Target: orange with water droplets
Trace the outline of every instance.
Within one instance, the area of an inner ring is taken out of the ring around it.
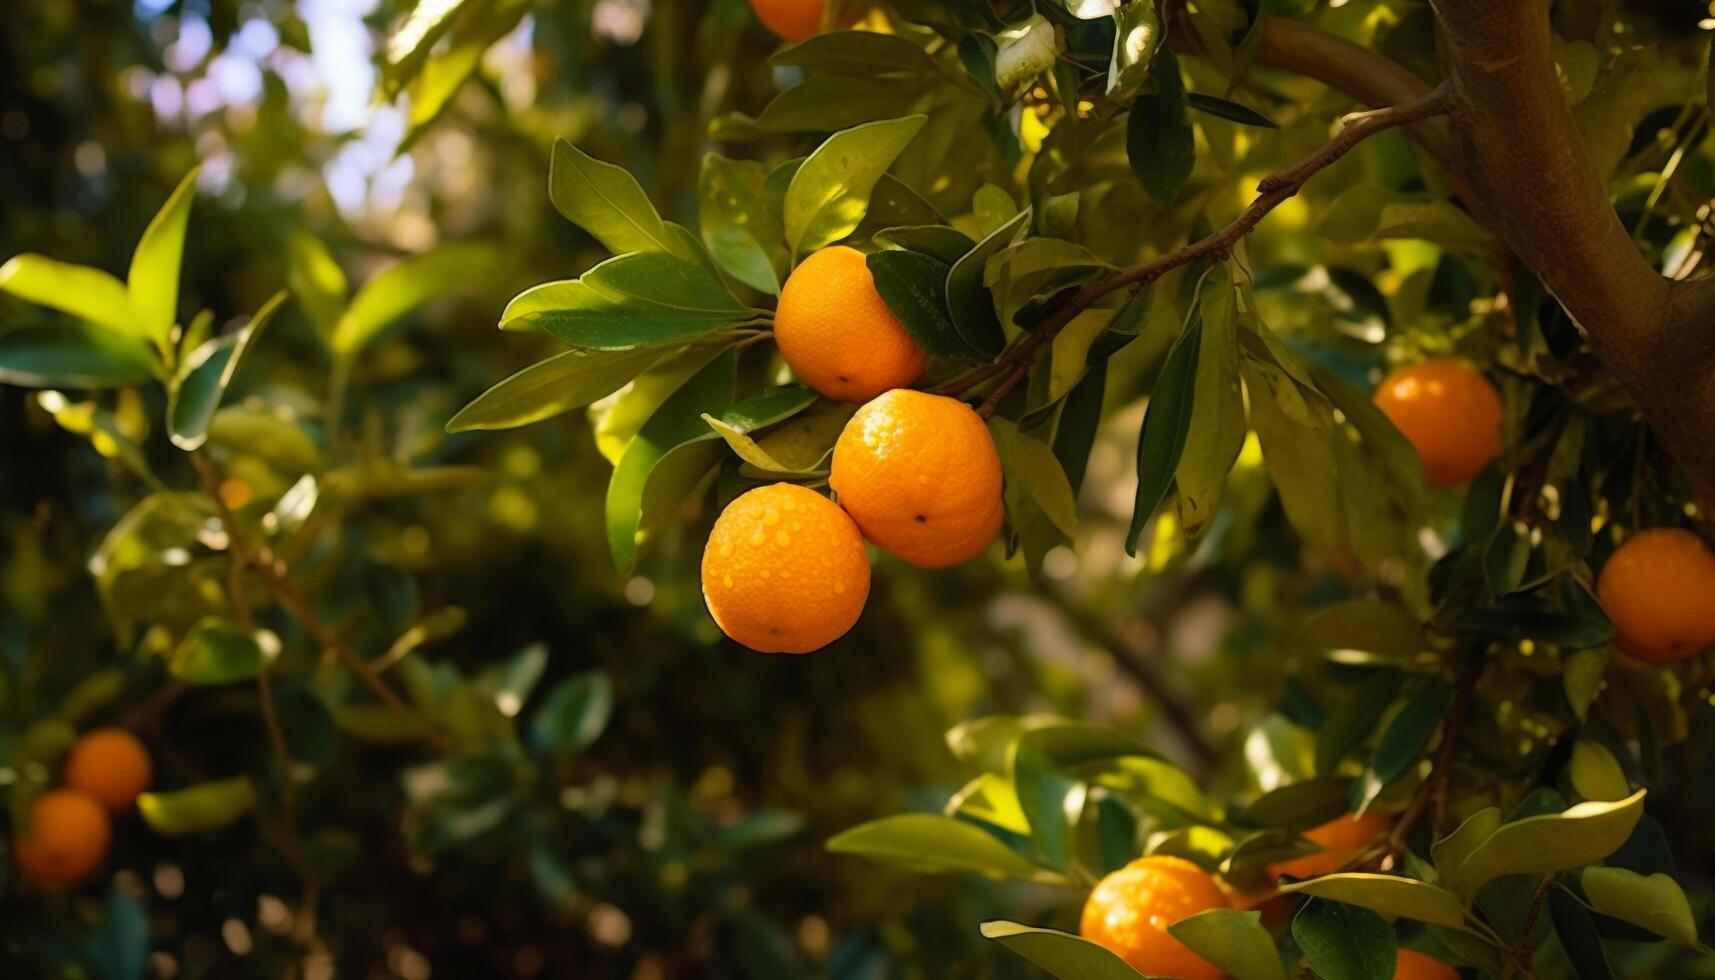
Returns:
[[[1654,664],[1670,664],[1689,658],[1715,643],[1715,554],[1697,534],[1678,528],[1658,528],[1642,531],[1624,541],[1603,566],[1597,584],[1597,598],[1616,628],[1615,644],[1629,656]]]
[[[783,40],[792,43],[803,41],[820,32],[824,21],[826,0],[750,0],[750,4],[759,19],[770,31]],[[843,25],[848,25],[857,19],[857,12],[848,9],[838,20]]]
[[[1307,831],[1302,835],[1323,849],[1289,861],[1268,865],[1268,873],[1275,878],[1286,876],[1302,879],[1333,873],[1356,857],[1388,831],[1390,822],[1387,816],[1372,810],[1361,816],[1344,815]]]
[[[134,735],[121,728],[106,728],[87,733],[75,743],[67,755],[62,774],[63,784],[88,793],[110,811],[117,812],[128,809],[140,793],[147,789],[152,775],[152,765],[146,750]]]
[[[1143,857],[1104,877],[1092,891],[1083,909],[1079,932],[1082,937],[1107,948],[1144,975],[1189,980],[1221,980],[1224,974],[1172,936],[1167,927],[1183,918],[1212,909],[1229,907],[1228,901],[1212,877],[1190,861],[1170,856]]]
[[[57,886],[74,884],[88,877],[102,862],[112,841],[108,815],[97,800],[86,793],[73,789],[55,789],[43,793],[30,804],[28,826],[14,839],[13,848],[18,866],[26,877],[40,884]]]
[[[802,486],[780,483],[746,492],[731,502],[717,518],[705,548],[701,566],[702,589],[710,613],[725,634],[745,646],[766,653],[806,653],[819,649],[843,635],[857,621],[869,593],[870,569],[862,536],[849,516],[830,500]]]
[[[943,568],[963,562],[982,552],[999,532],[1004,516],[1001,462],[985,422],[971,407],[955,399],[908,389],[894,389],[865,404],[844,427],[833,452],[829,483],[840,503],[871,542],[910,563],[925,568]]]
[[[1433,957],[1411,950],[1399,949],[1393,980],[1459,980],[1459,973],[1451,966]]]
[[[823,395],[839,401],[864,402],[890,389],[910,385],[921,375],[928,360],[924,351],[911,339],[878,293],[863,253],[846,246],[830,246],[811,254],[792,272],[782,290],[774,321],[775,340],[783,357],[799,379]]]
[[[1470,481],[1500,455],[1505,411],[1500,396],[1492,384],[1474,368],[1461,360],[1442,358],[1399,369],[1388,376],[1374,395],[1374,402],[1413,446],[1422,461],[1427,481],[1434,486],[1456,486]]]

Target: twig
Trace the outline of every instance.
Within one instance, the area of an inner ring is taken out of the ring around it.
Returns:
[[[1534,964],[1535,940],[1534,935],[1535,927],[1548,894],[1555,885],[1556,881],[1554,874],[1548,874],[1535,890],[1521,933],[1518,946],[1513,953],[1515,964],[1520,970],[1522,976],[1534,980],[1536,973]]]
[[[1481,667],[1476,655],[1472,653],[1461,662],[1454,698],[1442,723],[1442,735],[1433,760],[1430,774],[1415,792],[1411,801],[1395,823],[1387,838],[1388,855],[1403,854],[1407,848],[1406,838],[1426,813],[1432,813],[1432,836],[1439,839],[1446,824],[1447,796],[1453,768],[1453,757],[1463,733]]]
[[[191,456],[206,489],[213,498],[224,526],[234,558],[255,569],[281,606],[293,615],[322,647],[332,651],[365,683],[380,700],[407,718],[431,744],[444,752],[451,747],[446,737],[431,723],[407,704],[365,660],[354,652],[335,631],[319,618],[307,600],[287,576],[283,563],[264,547],[259,550],[250,547],[231,511],[218,492],[219,482],[212,464],[199,452],[193,452]]]
[[[1377,133],[1449,112],[1453,88],[1445,82],[1415,101],[1345,116],[1330,141],[1297,165],[1264,178],[1257,187],[1258,196],[1227,226],[1166,256],[1118,271],[1081,288],[1059,304],[1035,330],[1002,355],[994,364],[1006,366],[1004,376],[978,410],[984,418],[991,417],[1007,394],[1028,375],[1035,359],[1063,328],[1100,299],[1119,290],[1146,285],[1170,271],[1206,257],[1223,258],[1278,205],[1296,195],[1312,176],[1338,160],[1362,141]],[[972,385],[991,376],[972,371],[965,377],[977,376]]]

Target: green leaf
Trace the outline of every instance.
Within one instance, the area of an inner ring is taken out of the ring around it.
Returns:
[[[538,422],[593,403],[613,393],[665,356],[660,349],[646,348],[628,351],[597,351],[569,350],[532,365],[493,386],[454,415],[445,426],[448,432],[513,428]]]
[[[138,338],[80,321],[44,327],[25,327],[0,334],[0,383],[36,388],[109,389],[143,384],[157,377],[158,363],[148,343]]]
[[[25,301],[55,309],[88,322],[122,334],[144,337],[141,323],[132,310],[130,297],[124,284],[105,270],[61,262],[36,254],[20,254],[8,260],[0,269],[0,290]]]
[[[1214,518],[1225,481],[1244,443],[1247,431],[1243,398],[1240,385],[1235,286],[1225,263],[1215,266],[1201,291],[1199,307],[1201,330],[1191,408],[1184,449],[1173,475],[1179,499],[1178,513],[1183,533],[1192,538],[1200,536]]]
[[[1106,82],[1106,94],[1120,103],[1132,98],[1148,78],[1152,59],[1160,43],[1163,32],[1154,0],[1139,0],[1115,8],[1112,13],[1115,23],[1115,36]]]
[[[1282,886],[1282,891],[1302,893],[1368,909],[1388,918],[1405,918],[1460,930],[1468,930],[1463,902],[1453,893],[1422,881],[1393,875],[1365,873],[1336,873]]]
[[[825,844],[830,852],[855,855],[922,873],[976,873],[995,878],[1054,881],[1059,877],[1036,866],[990,834],[967,822],[932,814],[901,814],[866,823],[838,834]]]
[[[989,422],[1002,456],[1006,481],[1005,489],[1009,514],[1015,512],[1027,503],[1039,509],[1059,532],[1069,538],[1076,537],[1078,520],[1076,498],[1056,456],[1048,445],[1018,430],[1016,426],[1006,420],[995,419]]]
[[[802,256],[847,236],[856,229],[869,209],[869,198],[878,180],[925,124],[927,116],[915,115],[897,119],[866,123],[834,134],[806,159],[793,176],[785,196],[784,223],[787,241],[794,256]]]
[[[955,328],[947,307],[946,285],[950,269],[949,264],[930,254],[900,249],[886,249],[869,255],[866,261],[878,293],[916,344],[932,356],[955,358],[969,358],[972,352]]]
[[[1183,452],[1190,427],[1201,344],[1201,317],[1194,314],[1190,323],[1169,352],[1151,393],[1139,437],[1137,453],[1138,488],[1126,544],[1127,553],[1135,556],[1143,529],[1169,491]]]
[[[347,277],[322,241],[307,231],[300,230],[294,234],[288,244],[287,286],[292,295],[317,327],[324,339],[331,338],[348,302],[349,288]]]
[[[441,245],[419,255],[409,258],[374,276],[359,289],[334,329],[330,343],[336,354],[349,357],[370,343],[386,328],[415,309],[450,291],[453,285],[478,277],[498,256],[493,246],[472,242],[455,242]]]
[[[684,237],[675,235],[661,218],[635,178],[623,168],[593,158],[562,137],[554,142],[550,163],[549,196],[556,209],[571,222],[588,232],[612,253],[659,252],[671,254],[690,264],[701,264],[701,259]]]
[[[199,686],[219,686],[253,678],[279,653],[279,639],[270,633],[245,629],[231,621],[215,617],[206,617],[195,624],[171,656],[168,670],[177,679]]]
[[[228,825],[242,817],[254,807],[256,799],[251,783],[242,777],[204,783],[173,792],[143,793],[136,800],[144,821],[156,832],[170,837],[212,831]]]
[[[1291,931],[1311,968],[1324,980],[1372,980],[1393,976],[1397,958],[1397,940],[1392,926],[1380,916],[1366,909],[1335,901],[1315,899],[1306,903],[1292,920]]]
[[[1403,774],[1419,756],[1446,715],[1454,695],[1451,686],[1438,680],[1429,680],[1408,696],[1404,706],[1394,717],[1377,741],[1370,768],[1378,782],[1385,784]]]
[[[986,235],[1003,226],[1019,213],[1018,205],[1005,190],[992,183],[984,183],[974,194],[972,202],[973,216],[982,235]]]
[[[1246,824],[1301,832],[1324,824],[1345,814],[1349,807],[1349,780],[1341,777],[1326,777],[1302,780],[1278,786],[1263,794],[1243,809],[1240,819]]]
[[[1027,324],[1025,309],[1039,310],[1044,298],[1064,289],[1089,281],[1111,267],[1083,247],[1067,241],[1043,237],[1027,237],[1003,249],[987,261],[983,276],[1003,323]],[[1085,316],[1100,317],[1104,311],[1088,311]]]
[[[175,446],[187,451],[198,450],[206,440],[210,424],[248,349],[287,298],[285,290],[273,295],[243,327],[231,334],[205,342],[180,363],[178,373],[169,386],[167,414],[167,426],[170,439]]]
[[[946,291],[949,309],[955,328],[968,347],[984,358],[997,357],[1005,345],[1005,334],[995,310],[995,305],[985,281],[988,260],[1013,243],[1029,221],[1031,212],[1028,208],[1014,219],[983,238],[978,244],[953,264],[949,271]]]
[[[1077,936],[1055,930],[1026,926],[1002,920],[984,921],[980,927],[983,936],[999,943],[1011,951],[1060,980],[1139,980],[1142,975],[1117,955],[1101,946]]]
[[[1018,801],[1030,827],[1030,837],[1037,853],[1049,867],[1061,871],[1066,870],[1072,847],[1072,825],[1082,811],[1086,797],[1086,786],[1061,770],[1040,746],[1023,737],[1015,745],[1009,773],[1016,790]]]
[[[845,425],[858,408],[856,404],[822,399],[814,402],[803,411],[757,438],[722,430],[732,428],[724,423],[716,428],[746,463],[740,473],[752,478],[801,478],[809,474],[826,473],[834,444]],[[752,445],[755,453],[748,455]]]
[[[1631,793],[1631,786],[1619,762],[1605,746],[1591,739],[1581,738],[1575,742],[1568,768],[1569,779],[1574,790],[1586,800],[1609,801],[1622,799]]]
[[[1195,159],[1195,137],[1186,113],[1187,101],[1177,61],[1172,52],[1164,49],[1156,53],[1154,75],[1158,84],[1155,92],[1141,95],[1133,102],[1127,124],[1126,139],[1127,155],[1132,169],[1151,198],[1163,206],[1170,205],[1191,174]]]
[[[709,269],[660,252],[635,252],[609,259],[588,270],[580,279],[547,283],[525,291],[513,299],[502,315],[502,329],[539,328],[563,342],[580,349],[619,351],[683,343],[756,314],[735,298]]]
[[[1700,949],[1696,917],[1681,886],[1669,874],[1657,873],[1645,876],[1624,868],[1610,867],[1588,867],[1583,870],[1580,881],[1585,894],[1595,911],[1641,927],[1690,949]]]
[[[1497,807],[1489,807],[1475,812],[1450,834],[1432,845],[1431,856],[1440,881],[1450,890],[1460,893],[1460,888],[1455,876],[1460,865],[1504,823],[1505,817]]]
[[[985,772],[978,776],[950,798],[943,812],[949,817],[964,816],[983,821],[1021,836],[1028,836],[1030,832],[1029,821],[1020,803],[1017,787],[1012,780],[993,772]]]
[[[559,759],[569,758],[592,744],[606,728],[613,710],[613,693],[610,679],[606,673],[594,671],[568,677],[547,694],[531,716],[529,731],[530,745],[535,752]]]
[[[930,224],[887,227],[878,231],[871,237],[879,245],[922,253],[936,258],[950,267],[976,246],[976,242],[959,230],[947,226]]]
[[[1315,611],[1305,623],[1300,636],[1309,645],[1332,649],[1351,649],[1397,658],[1413,657],[1427,648],[1427,640],[1418,621],[1395,603],[1374,599],[1356,599]]]
[[[1608,651],[1599,647],[1575,652],[1566,658],[1563,665],[1562,679],[1567,699],[1577,717],[1582,721],[1586,718],[1590,707],[1599,694],[1608,663]]]
[[[1404,677],[1396,670],[1377,671],[1352,690],[1345,700],[1327,714],[1317,737],[1315,759],[1315,772],[1325,775],[1335,772],[1344,758],[1370,734],[1399,691]]]
[[[1107,366],[1104,361],[1089,369],[1065,398],[1054,437],[1053,449],[1075,498],[1082,485],[1089,459],[1100,425],[1106,385]]]
[[[1266,116],[1251,107],[1226,99],[1202,93],[1187,93],[1186,104],[1190,108],[1248,126],[1271,129],[1279,129],[1278,125]]]
[[[131,311],[137,318],[137,326],[133,332],[162,344],[166,343],[176,322],[181,260],[189,213],[200,168],[193,168],[184,178],[145,230],[133,253],[127,283]]]
[[[1594,921],[1588,910],[1573,897],[1559,888],[1549,890],[1548,897],[1549,912],[1554,930],[1577,977],[1581,980],[1614,980]]]
[[[1260,912],[1218,908],[1190,916],[1168,926],[1168,931],[1184,945],[1237,980],[1288,980],[1273,939],[1262,923]]]
[[[1345,522],[1333,441],[1337,435],[1332,408],[1318,392],[1302,386],[1283,366],[1246,357],[1240,367],[1248,391],[1251,420],[1261,446],[1264,461],[1290,523],[1310,547],[1323,552],[1337,552],[1345,541]]]
[[[390,94],[396,93],[405,81],[413,77],[438,42],[450,29],[471,0],[431,0],[416,5],[411,12],[393,31],[387,39],[383,77],[384,90]]]
[[[1443,883],[1451,890],[1466,897],[1474,896],[1483,885],[1504,875],[1547,873],[1575,868],[1601,861],[1625,843],[1642,814],[1645,791],[1641,790],[1623,800],[1612,802],[1582,802],[1561,813],[1530,817],[1501,825],[1466,856],[1450,874],[1443,870]]]
[[[761,112],[755,123],[762,132],[829,132],[865,122],[893,118],[928,106],[938,89],[942,74],[935,61],[917,44],[903,36],[866,31],[828,31],[776,52],[769,60],[772,66],[803,69],[803,80],[777,95]]]
[[[633,568],[647,534],[655,528],[660,506],[676,504],[719,461],[721,450],[714,434],[701,419],[704,412],[712,409],[724,411],[732,402],[736,373],[736,355],[728,349],[673,391],[641,428],[614,469],[607,491],[605,512],[609,546],[617,568],[626,572]]]
[[[710,153],[704,160],[699,181],[700,214],[702,238],[717,262],[734,278],[762,292],[778,294],[791,262],[780,217],[769,202],[765,186],[766,171],[762,164],[752,161],[734,161]]]
[[[532,7],[532,0],[490,0],[485,4],[470,8],[453,25],[445,44],[436,46],[406,87],[405,96],[409,109],[406,134],[395,153],[402,154],[427,132],[462,86],[477,69],[489,48],[513,31]]]

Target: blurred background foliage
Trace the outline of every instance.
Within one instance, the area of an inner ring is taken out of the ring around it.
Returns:
[[[1347,596],[1346,571],[1302,554],[1253,451],[1240,459],[1215,528],[1189,552],[1168,526],[1136,559],[1124,555],[1138,405],[1117,412],[1089,462],[1079,548],[1050,551],[1036,580],[999,555],[929,578],[884,559],[870,610],[853,633],[813,658],[760,658],[723,641],[704,612],[694,573],[705,523],[682,522],[632,577],[614,572],[598,517],[609,465],[583,412],[498,435],[444,435],[451,414],[496,380],[559,348],[547,337],[494,331],[504,301],[529,284],[577,275],[605,253],[545,203],[549,147],[557,135],[636,174],[664,215],[694,227],[697,173],[713,125],[725,152],[778,160],[815,146],[816,136],[775,135],[751,144],[757,111],[804,72],[768,65],[776,44],[741,1],[553,0],[524,9],[431,116],[380,67],[387,37],[405,12],[389,0],[38,0],[0,8],[0,247],[121,271],[146,223],[187,171],[201,164],[184,265],[182,309],[253,311],[288,280],[290,256],[308,231],[356,284],[442,242],[477,242],[482,254],[350,364],[344,435],[317,426],[334,366],[305,307],[288,305],[257,352],[209,446],[226,461],[232,507],[284,493],[282,454],[335,455],[378,482],[383,464],[448,469],[444,487],[405,496],[361,492],[313,539],[321,608],[367,656],[404,644],[398,672],[479,692],[513,748],[449,761],[325,718],[287,719],[295,759],[318,770],[297,801],[304,867],[293,867],[261,815],[207,834],[170,838],[135,821],[119,826],[109,880],[51,898],[12,883],[0,908],[0,971],[112,977],[465,976],[926,978],[1029,975],[972,928],[980,918],[1062,908],[1070,896],[1052,888],[911,877],[822,850],[825,839],[857,822],[904,810],[934,810],[968,778],[942,740],[952,725],[985,714],[1059,713],[1135,732],[1222,795],[1258,785],[1240,747],[1256,718],[1302,710],[1318,675],[1296,632],[1307,610]],[[99,399],[99,412],[0,386],[0,776],[39,781],[52,721],[134,724],[156,757],[159,789],[268,768],[269,750],[249,689],[182,690],[149,639],[118,630],[88,566],[112,528],[152,487],[195,488],[198,474],[153,430],[165,399],[152,388]],[[1264,226],[1250,247],[1257,266],[1301,273],[1263,298],[1269,321],[1362,379],[1395,351],[1446,336],[1478,290],[1458,264],[1385,286],[1418,305],[1410,327],[1394,327],[1324,270],[1362,250],[1329,239],[1326,213],[1344,185],[1367,173],[1409,180],[1409,149],[1395,133],[1362,148]],[[1110,262],[1136,258],[1138,222],[1162,217],[1098,152],[1068,147],[1051,180],[1107,187],[1083,240]],[[1709,887],[1715,787],[1687,778],[1655,785],[1650,800],[1692,885]],[[1627,110],[1643,120],[1623,165],[1656,174],[1654,129],[1671,129],[1695,66],[1664,57]],[[1302,80],[1282,80],[1276,99],[1302,108],[1250,168],[1258,173],[1315,145],[1346,101]],[[1354,34],[1421,29],[1421,3],[1336,4],[1324,22]],[[958,202],[1007,163],[1002,139],[918,187]],[[1143,343],[1127,350],[1110,407],[1139,394],[1164,351]],[[1630,212],[1665,248],[1688,221],[1640,196]],[[253,418],[264,399],[302,413],[305,448]],[[1701,711],[1671,765],[1693,773],[1715,736]],[[1705,198],[1713,181],[1707,155],[1692,153],[1679,175]],[[1234,127],[1213,123],[1217,162],[1253,145]],[[51,315],[0,297],[0,322],[27,326]],[[1673,36],[1697,25],[1665,8],[1645,28]],[[1197,216],[1175,212],[1147,237],[1170,243]],[[315,942],[304,946],[302,890],[316,883]]]

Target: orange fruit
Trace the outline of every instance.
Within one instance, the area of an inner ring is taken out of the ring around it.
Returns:
[[[1214,908],[1229,908],[1226,898],[1212,877],[1192,862],[1177,857],[1153,856],[1138,859],[1104,877],[1090,894],[1082,913],[1079,935],[1114,952],[1142,974],[1193,980],[1221,980],[1224,974],[1170,935],[1166,927],[1183,918]]]
[[[73,789],[56,789],[41,794],[30,805],[28,826],[14,839],[14,851],[18,865],[26,877],[45,885],[63,885],[77,883],[95,870],[105,857],[111,841],[109,818],[98,801],[86,793]]]
[[[830,246],[811,254],[791,273],[783,287],[774,320],[775,340],[783,357],[799,379],[823,395],[838,401],[864,402],[889,389],[911,385],[922,373],[928,358],[912,340],[878,293],[863,253],[845,246]]]
[[[1654,664],[1674,663],[1693,656],[1715,642],[1715,554],[1698,535],[1683,529],[1659,528],[1642,531],[1624,541],[1603,567],[1597,582],[1597,598],[1616,627],[1615,645],[1633,657]]]
[[[802,486],[780,483],[748,491],[731,502],[716,520],[706,545],[701,567],[703,593],[712,617],[727,636],[757,651],[769,653],[805,653],[821,648],[844,634],[858,619],[869,592],[870,570],[862,535],[849,516],[830,500]]]
[[[1303,836],[1321,846],[1323,850],[1288,861],[1269,865],[1268,870],[1271,877],[1289,876],[1302,879],[1333,873],[1363,852],[1389,829],[1390,822],[1387,816],[1372,810],[1361,816],[1346,815],[1304,832]]]
[[[73,745],[67,756],[62,774],[62,781],[67,786],[87,793],[111,811],[118,812],[129,808],[141,792],[148,788],[152,774],[151,761],[144,747],[130,732],[117,728],[107,728],[87,733]]]
[[[823,23],[826,0],[750,0],[750,4],[759,19],[770,31],[783,40],[792,43],[803,41],[820,32]],[[847,10],[840,20],[843,25],[849,25],[857,20],[857,11]]]
[[[1405,949],[1399,949],[1393,980],[1459,980],[1459,973],[1452,966],[1425,954]]]
[[[844,427],[833,452],[829,485],[868,540],[910,563],[925,568],[941,568],[961,563],[981,553],[999,532],[1003,518],[1001,462],[984,420],[969,406],[955,399],[908,389],[894,389],[862,406]]]
[[[1416,450],[1423,464],[1427,481],[1434,486],[1452,486],[1466,483],[1485,469],[1501,452],[1504,407],[1496,389],[1480,372],[1461,360],[1433,359],[1392,372],[1374,395],[1374,403],[1389,418]]]

